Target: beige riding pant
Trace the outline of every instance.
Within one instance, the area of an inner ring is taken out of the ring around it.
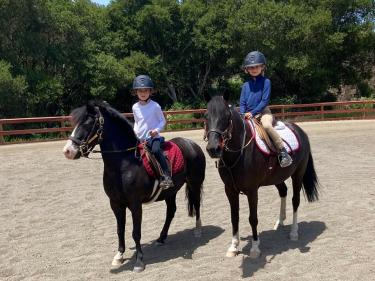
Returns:
[[[272,122],[273,124],[273,116],[268,106],[262,112],[261,118],[260,121],[265,130],[272,140],[279,152],[283,148],[283,146],[284,148],[282,139],[273,127]]]

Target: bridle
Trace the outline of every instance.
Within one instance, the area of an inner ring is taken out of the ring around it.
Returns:
[[[206,123],[204,124],[205,128],[204,135],[204,141],[208,142],[209,134],[211,133],[215,133],[219,135],[221,137],[222,141],[220,145],[221,145],[221,147],[227,150],[227,143],[231,140],[232,136],[233,127],[232,114],[230,110],[229,124],[227,128],[223,131],[216,128],[212,129],[211,129],[207,131]]]
[[[98,107],[94,107],[98,115],[92,116],[94,115],[88,115],[95,119],[95,120],[90,132],[84,141],[82,141],[72,136],[68,138],[73,141],[78,147],[79,152],[80,152],[82,157],[88,157],[91,152],[94,153],[122,153],[131,151],[136,150],[137,146],[132,147],[122,150],[113,150],[107,151],[97,150],[93,150],[96,145],[101,143],[103,139],[104,123],[104,118]],[[98,127],[96,131],[95,130],[96,127]]]
[[[211,129],[207,131],[206,124],[207,123],[204,124],[205,128],[204,137],[204,141],[208,141],[209,134],[213,132],[219,134],[222,139],[221,147],[228,152],[237,153],[237,152],[241,152],[240,156],[242,155],[243,151],[243,149],[247,147],[250,144],[254,137],[254,135],[253,134],[249,141],[245,145],[246,138],[246,134],[247,136],[245,125],[246,127],[245,121],[241,118],[243,125],[243,138],[241,148],[235,150],[231,149],[228,147],[228,143],[232,138],[233,124],[232,117],[232,113],[230,110],[229,124],[227,128],[223,131],[220,130],[215,128],[216,129]]]
[[[245,122],[241,117],[241,120],[243,124],[243,134],[242,143],[240,148],[234,150],[228,147],[228,143],[231,139],[232,137],[233,125],[232,117],[232,113],[230,110],[230,115],[229,124],[227,128],[223,131],[216,129],[211,129],[207,131],[206,124],[205,122],[205,126],[204,141],[208,142],[209,133],[214,132],[220,135],[223,140],[221,144],[220,143],[221,148],[228,152],[235,153],[241,152],[240,153],[236,160],[229,168],[233,168],[238,162],[242,156],[243,154],[244,149],[251,143],[254,138],[254,134],[252,134],[252,135],[248,142],[245,144],[247,135]],[[220,159],[224,164],[224,166],[228,167],[225,163],[222,157]]]
[[[211,129],[207,131],[206,124],[205,122],[205,127],[204,140],[208,142],[209,133],[214,132],[220,135],[223,140],[222,144],[222,148],[228,152],[235,153],[239,153],[234,162],[230,166],[225,162],[222,155],[216,163],[216,168],[226,168],[231,178],[233,189],[237,191],[238,193],[243,194],[236,186],[232,171],[232,169],[236,166],[243,155],[244,150],[253,140],[255,135],[253,134],[247,143],[245,144],[247,135],[246,128],[245,120],[241,119],[243,126],[243,136],[242,143],[240,148],[235,150],[230,149],[227,144],[232,137],[233,125],[232,117],[232,113],[230,110],[230,119],[228,127],[223,131],[216,129]],[[222,165],[219,165],[221,161]]]
[[[90,132],[84,141],[82,141],[72,136],[69,137],[69,139],[78,145],[78,150],[80,151],[81,155],[82,156],[88,158],[88,156],[95,146],[96,144],[100,143],[103,139],[102,134],[103,136],[104,118],[100,111],[96,106],[95,109],[96,110],[98,114],[94,116],[91,116],[95,118],[93,119],[95,120]],[[96,127],[98,127],[96,131],[95,130]]]

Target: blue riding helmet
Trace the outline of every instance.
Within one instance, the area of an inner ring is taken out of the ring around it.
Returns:
[[[132,89],[134,90],[139,89],[149,88],[152,89],[154,88],[154,84],[150,77],[147,75],[138,75],[133,81],[133,85]]]
[[[245,58],[242,67],[245,69],[247,67],[261,65],[266,65],[266,59],[262,52],[256,51],[251,51],[253,52],[248,53]]]

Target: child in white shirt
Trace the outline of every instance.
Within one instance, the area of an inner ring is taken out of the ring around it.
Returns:
[[[154,88],[154,84],[149,76],[145,75],[138,75],[133,82],[133,90],[139,100],[133,105],[132,109],[135,121],[134,126],[134,130],[137,136],[142,142],[146,141],[148,146],[158,161],[163,172],[160,183],[160,186],[164,189],[171,187],[173,187],[173,183],[170,170],[165,157],[161,148],[161,145],[165,139],[158,134],[164,129],[166,122],[164,115],[159,104],[150,98]]]

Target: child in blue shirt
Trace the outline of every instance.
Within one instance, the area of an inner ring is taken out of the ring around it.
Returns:
[[[154,88],[154,84],[148,75],[138,75],[133,82],[133,90],[138,98],[138,102],[133,105],[132,109],[135,122],[134,125],[134,131],[141,142],[146,141],[148,146],[158,161],[163,172],[160,183],[160,186],[164,189],[171,187],[173,187],[173,182],[171,178],[171,173],[165,157],[161,148],[161,144],[165,141],[159,134],[165,127],[166,121],[163,113],[159,104],[151,99],[150,97]]]
[[[278,158],[281,167],[286,167],[292,164],[292,159],[289,155],[284,147],[282,139],[272,126],[273,117],[268,105],[269,105],[271,89],[271,82],[268,78],[264,77],[264,74],[266,62],[265,56],[259,51],[252,51],[245,58],[243,66],[245,73],[249,74],[250,78],[249,81],[245,82],[242,87],[240,99],[240,113],[244,115],[246,120],[247,119],[260,116],[260,122],[275,145],[278,151]]]

